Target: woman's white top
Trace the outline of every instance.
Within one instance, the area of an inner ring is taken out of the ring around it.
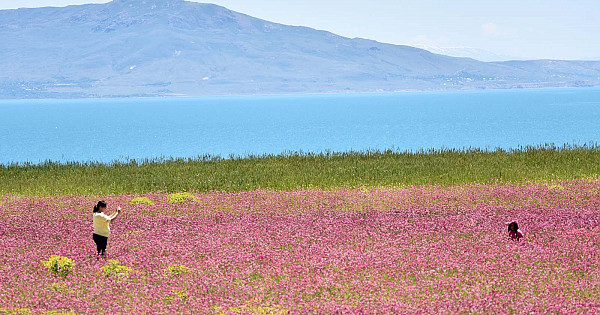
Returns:
[[[110,224],[111,218],[107,215],[103,213],[97,212],[98,213],[93,213],[93,219],[94,233],[102,236],[109,237],[110,233]]]

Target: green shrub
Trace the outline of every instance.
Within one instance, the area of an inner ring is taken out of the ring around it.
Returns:
[[[63,283],[52,283],[50,286],[50,288],[58,292],[65,293],[72,293],[74,292],[67,284]]]
[[[60,276],[66,277],[70,273],[74,266],[74,261],[70,258],[57,255],[53,255],[47,260],[42,262],[43,266],[47,268],[53,273]]]
[[[186,290],[185,289],[182,289],[178,290],[174,290],[172,291],[174,295],[178,297],[182,300],[184,301],[187,300],[188,296],[188,294]]]
[[[561,191],[565,189],[565,187],[561,185],[559,185],[554,184],[549,186],[549,190],[557,190]]]
[[[109,277],[112,276],[124,277],[128,277],[130,272],[132,271],[132,269],[120,263],[119,260],[109,260],[109,263],[101,268],[105,276]]]
[[[135,197],[137,198],[133,198],[130,202],[130,204],[137,205],[141,205],[139,204],[146,205],[153,205],[155,204],[153,201],[146,197]]]
[[[169,194],[168,199],[170,204],[171,203],[181,204],[189,201],[193,201],[197,199],[196,197],[189,193],[185,192],[183,193],[179,193]]]
[[[168,267],[167,267],[165,271],[166,276],[171,276],[173,277],[188,274],[189,272],[189,268],[183,265],[172,265]]]
[[[188,294],[186,290],[185,289],[182,289],[178,290],[172,290],[171,295],[169,295],[165,296],[164,300],[165,304],[170,305],[173,300],[177,297],[182,301],[185,302],[188,298]]]

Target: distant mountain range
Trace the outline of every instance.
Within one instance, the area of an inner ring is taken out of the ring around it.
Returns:
[[[364,39],[352,39],[305,27],[289,26],[257,19],[216,5],[195,3],[178,0],[116,0],[109,3],[50,8],[7,10],[0,11],[0,98],[51,98],[250,94],[398,91],[593,86],[600,85],[600,62],[551,60],[483,62],[468,58],[451,57],[408,46],[386,44]]]
[[[489,51],[472,47],[459,46],[457,47],[441,47],[426,45],[419,44],[411,45],[411,46],[427,50],[433,53],[456,57],[465,57],[475,59],[481,61],[487,62],[500,61],[519,60],[523,60],[523,58],[520,58],[509,56],[499,54]]]

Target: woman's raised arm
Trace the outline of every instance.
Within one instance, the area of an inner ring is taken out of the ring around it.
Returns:
[[[121,207],[119,207],[117,208],[117,212],[116,212],[112,215],[110,216],[111,222],[115,220],[113,219],[116,219],[120,213],[121,211]]]

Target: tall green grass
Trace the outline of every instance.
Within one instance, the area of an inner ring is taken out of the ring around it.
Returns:
[[[506,151],[473,149],[457,150],[451,149],[422,151],[418,152],[376,151],[333,153],[293,153],[274,155],[222,158],[206,156],[194,159],[179,159],[118,162],[109,164],[91,163],[70,163],[64,164],[49,162],[38,165],[16,165],[0,166],[0,194],[31,195],[43,196],[69,194],[78,195],[139,193],[159,191],[174,192],[193,190],[198,191],[244,191],[265,188],[280,190],[290,190],[302,188],[329,188],[371,186],[399,186],[421,184],[451,185],[472,182],[484,183],[496,181],[513,182],[528,180],[558,180],[597,177],[600,172],[600,145],[593,145],[556,147],[552,145],[527,147]]]

